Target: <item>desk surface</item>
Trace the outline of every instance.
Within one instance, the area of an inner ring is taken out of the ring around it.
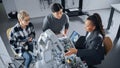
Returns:
[[[112,4],[111,7],[112,7],[119,12],[120,12],[120,4]]]

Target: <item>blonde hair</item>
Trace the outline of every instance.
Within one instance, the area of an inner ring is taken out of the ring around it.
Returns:
[[[17,15],[18,20],[19,19],[23,19],[22,20],[27,16],[29,16],[29,15],[25,10],[21,10]]]

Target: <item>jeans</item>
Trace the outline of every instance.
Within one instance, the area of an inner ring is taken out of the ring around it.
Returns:
[[[23,51],[23,58],[26,60],[24,62],[25,68],[29,68],[30,64],[32,60],[32,56],[29,52],[25,51],[24,53]]]

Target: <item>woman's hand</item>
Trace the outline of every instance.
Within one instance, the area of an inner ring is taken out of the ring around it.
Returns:
[[[68,52],[65,53],[65,56],[69,56],[73,54],[76,54],[78,50],[74,48],[70,48],[68,51]]]

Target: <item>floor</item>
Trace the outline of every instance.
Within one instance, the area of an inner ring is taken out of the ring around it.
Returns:
[[[16,24],[17,22],[16,20],[8,19],[7,18],[7,14],[6,16],[4,8],[2,4],[0,4],[0,36],[1,36],[3,40],[10,55],[11,56],[13,56],[9,46],[8,40],[6,34],[6,30]],[[103,59],[102,64],[97,65],[98,68],[120,68],[120,63],[119,59],[120,55],[120,39],[117,44],[118,45],[114,45],[112,49],[109,53],[109,54],[106,55],[104,61]],[[73,30],[74,30],[81,34],[81,35],[85,35],[84,24],[84,22],[87,17],[85,14],[84,16],[74,17],[70,18],[70,26],[67,36],[69,37]],[[119,19],[120,15],[119,13],[115,12],[113,19],[113,21],[112,25],[110,29],[106,35],[110,37],[111,37],[112,41],[113,41],[117,32],[118,27],[120,23],[119,21],[120,21]],[[110,9],[104,9],[100,10],[96,10],[88,11],[88,12],[90,15],[97,12],[98,13],[101,15],[104,28],[108,27],[107,26],[109,16],[110,12]],[[41,17],[37,18],[32,18],[31,21],[35,27],[36,33],[36,40],[38,39],[40,34],[42,33],[42,28],[41,30],[42,24],[42,22],[44,17]]]

